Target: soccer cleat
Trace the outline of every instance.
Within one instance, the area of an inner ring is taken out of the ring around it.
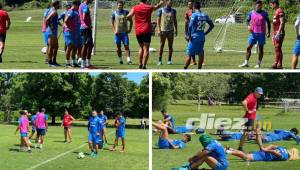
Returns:
[[[158,66],[163,65],[162,61],[159,61],[157,65]]]
[[[168,65],[173,65],[173,62],[172,61],[168,61],[167,64]]]
[[[119,65],[120,63],[122,66],[123,62],[124,61],[119,61]]]
[[[62,66],[56,62],[55,62],[52,64],[56,67]]]
[[[90,156],[93,157],[94,157],[95,153],[93,152],[91,152]]]
[[[246,63],[241,64],[243,65],[239,65],[240,68],[248,67],[250,66]]]
[[[261,67],[258,63],[257,66],[256,64],[254,68],[259,69]]]
[[[72,65],[74,66],[72,67],[76,67],[79,68],[80,66],[80,65],[76,63]]]
[[[26,151],[29,153],[32,153],[31,149],[30,149]]]

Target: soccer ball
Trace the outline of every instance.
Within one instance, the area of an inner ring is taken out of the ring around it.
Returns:
[[[77,158],[79,159],[83,159],[85,156],[83,152],[79,152]]]
[[[151,52],[152,53],[158,51],[154,48],[149,48],[149,52]]]
[[[222,53],[223,51],[224,50],[220,47],[219,47],[215,49],[217,53]]]
[[[41,50],[42,53],[45,54],[46,54],[47,50],[47,47],[43,47]]]

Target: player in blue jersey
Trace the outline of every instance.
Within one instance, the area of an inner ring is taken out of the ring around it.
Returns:
[[[191,135],[187,134],[184,134],[181,140],[174,140],[169,138],[168,128],[161,122],[157,122],[159,123],[152,122],[153,126],[157,129],[160,130],[160,134],[158,142],[158,145],[159,149],[184,149],[186,147],[186,143],[190,142],[191,140]]]
[[[194,5],[194,12],[191,17],[189,24],[188,30],[188,34],[186,35],[186,39],[189,41],[187,49],[187,56],[186,63],[184,69],[186,69],[189,67],[192,57],[198,55],[199,57],[198,65],[198,69],[201,69],[202,67],[203,62],[204,58],[204,52],[205,36],[210,33],[213,29],[214,25],[212,21],[206,13],[200,11],[200,2],[195,2]],[[209,26],[209,27],[205,32],[205,28],[206,22]]]
[[[71,8],[71,3],[70,5],[69,3],[65,5],[65,11],[64,11],[59,15],[58,20],[60,22],[62,21],[62,23],[58,23],[62,26],[64,25],[64,23],[67,11]],[[64,51],[66,51],[67,47],[66,42],[65,43]]]
[[[89,135],[88,136],[88,141],[89,147],[91,151],[91,155],[92,157],[96,157],[98,154],[99,144],[100,146],[101,140],[101,121],[99,117],[97,111],[94,110],[92,113],[92,114],[89,119],[88,126]]]
[[[263,135],[262,136],[262,142],[270,142],[284,140],[288,140],[292,139],[296,141],[298,145],[300,143],[300,139],[299,136],[297,136],[299,132],[297,128],[292,128],[290,131],[278,129],[279,130],[274,130],[274,132]],[[259,131],[258,132],[259,134]]]
[[[296,33],[296,37],[297,39],[294,46],[293,52],[292,65],[292,69],[296,69],[298,64],[298,58],[300,54],[300,14],[299,14],[295,22],[295,25],[294,25]]]
[[[115,127],[116,125],[116,136],[113,147],[109,150],[111,151],[115,151],[116,150],[115,147],[116,147],[118,143],[118,139],[121,138],[122,142],[122,150],[121,148],[120,152],[124,152],[125,150],[125,130],[126,120],[121,112],[118,112],[116,116]]]
[[[31,134],[29,136],[29,142],[31,138],[32,138],[36,131],[36,127],[34,123],[36,119],[36,115],[32,115],[31,118],[32,127]]]
[[[101,132],[103,143],[104,146],[107,142],[106,130],[106,126],[108,122],[107,121],[107,116],[105,115],[103,110],[101,110],[99,116],[98,116],[101,120],[101,130],[102,134]]]
[[[168,133],[172,134],[176,134],[177,133],[175,129],[175,122],[174,117],[165,110],[161,110],[161,114],[163,115],[163,119],[164,123],[168,126]]]

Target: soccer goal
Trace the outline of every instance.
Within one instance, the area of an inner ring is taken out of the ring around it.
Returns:
[[[288,112],[294,110],[300,110],[300,99],[295,99],[283,98],[282,100],[281,98],[282,105],[281,103],[281,108],[282,108],[284,112]]]

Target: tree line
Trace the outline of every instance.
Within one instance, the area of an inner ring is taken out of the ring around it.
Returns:
[[[0,73],[0,115],[5,122],[9,122],[17,116],[13,112],[22,109],[26,109],[33,113],[37,112],[41,108],[46,108],[47,114],[51,117],[52,123],[55,123],[55,118],[60,117],[64,114],[64,110],[67,109],[71,112],[74,117],[85,119],[89,116],[90,112],[95,109],[99,111],[104,110],[108,117],[112,118],[116,112],[124,112],[126,117],[136,118],[147,117],[149,112],[148,106],[149,102],[148,96],[148,76],[145,76],[141,83],[137,84],[124,77],[124,73],[103,73],[96,75],[85,73]]]
[[[263,101],[276,101],[282,98],[300,98],[300,74],[296,73],[233,73],[229,74],[213,73],[155,73],[153,76],[153,110],[159,110],[167,107],[167,105],[176,100],[208,100],[208,99],[219,102],[223,102],[231,104],[241,103],[244,98],[258,86],[262,87],[264,90],[264,94]]]

